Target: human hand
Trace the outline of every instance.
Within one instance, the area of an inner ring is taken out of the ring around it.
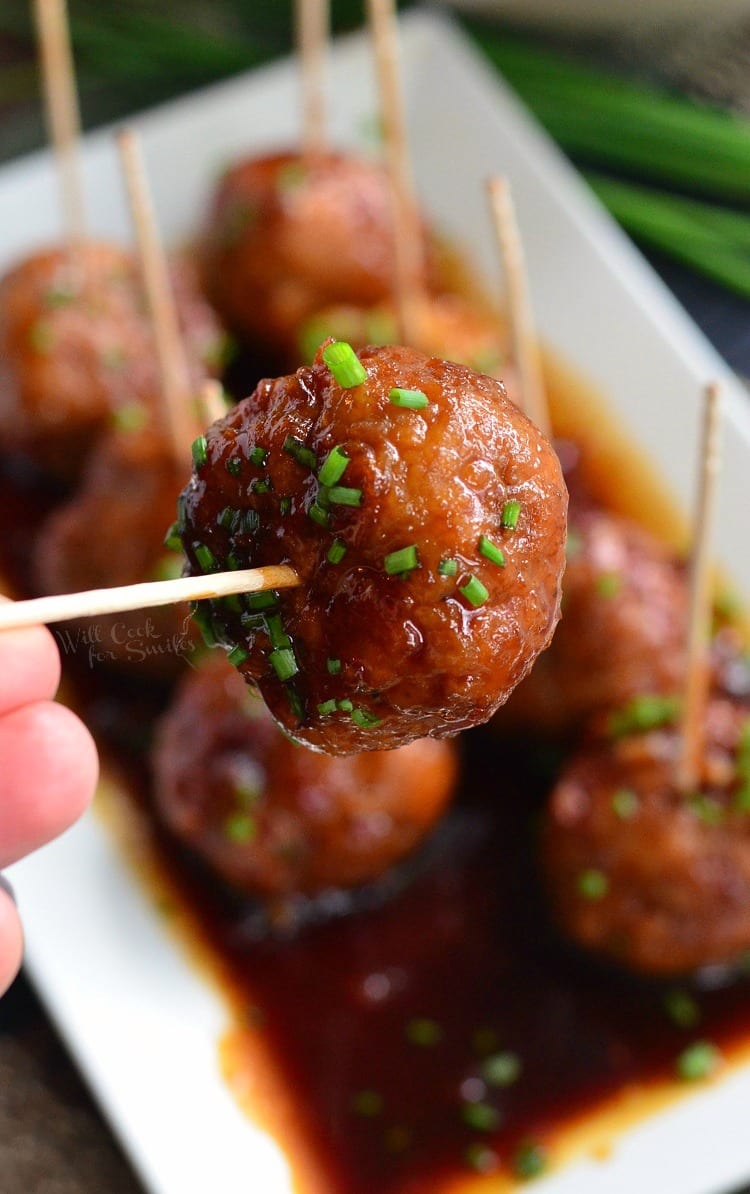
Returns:
[[[98,772],[96,747],[87,729],[70,710],[52,701],[60,680],[60,658],[51,634],[41,626],[28,629],[0,633],[0,870],[59,835],[81,815],[93,794]],[[0,996],[7,989],[21,964],[23,932],[14,902],[4,887],[0,885]]]

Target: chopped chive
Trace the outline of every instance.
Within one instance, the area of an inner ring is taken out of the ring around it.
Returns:
[[[580,873],[577,880],[577,888],[580,895],[587,900],[599,900],[605,897],[609,889],[609,882],[607,877],[601,870],[590,868]]]
[[[482,606],[489,598],[489,592],[483,584],[476,577],[472,575],[464,586],[459,586],[459,591],[471,605],[475,608]]]
[[[683,989],[677,988],[666,993],[664,997],[664,1008],[669,1018],[678,1028],[694,1028],[700,1020],[700,1008],[691,994]]]
[[[375,1091],[371,1090],[363,1090],[358,1092],[353,1096],[352,1103],[352,1108],[356,1114],[369,1118],[375,1117],[381,1113],[383,1109],[383,1099],[381,1095]]]
[[[243,609],[240,596],[237,594],[230,594],[222,598],[218,599],[222,608],[231,611],[231,612],[241,614]]]
[[[300,721],[305,717],[305,710],[303,702],[299,694],[293,684],[287,683],[285,687],[287,698],[293,713]],[[284,731],[291,742],[296,745],[300,743],[291,735],[288,732]]]
[[[207,460],[207,443],[205,435],[201,435],[193,441],[191,448],[192,458],[196,468],[200,468],[206,464]]]
[[[487,1057],[483,1063],[481,1072],[484,1080],[489,1085],[501,1087],[507,1087],[513,1085],[520,1077],[522,1065],[519,1056],[512,1052],[500,1052]]]
[[[272,608],[278,604],[278,596],[274,591],[270,590],[259,592],[246,594],[245,601],[248,608],[252,611],[258,611]]]
[[[542,1146],[532,1141],[527,1141],[519,1145],[513,1158],[512,1167],[514,1175],[523,1180],[528,1180],[538,1177],[546,1170],[548,1161],[546,1152]]]
[[[482,535],[479,540],[479,551],[485,558],[499,567],[505,567],[505,556],[501,549],[489,540],[486,536]]]
[[[324,362],[328,367],[338,385],[345,389],[355,388],[363,383],[367,377],[367,373],[350,345],[345,342],[335,342],[328,345],[323,349],[322,356]]]
[[[227,553],[225,560],[225,566],[227,570],[234,571],[241,569],[241,562],[234,552]]]
[[[314,452],[308,447],[298,437],[292,436],[287,436],[282,446],[284,451],[289,455],[299,464],[312,470],[316,469],[317,459]]]
[[[390,553],[384,558],[384,567],[387,575],[400,575],[411,571],[419,567],[418,550],[416,545],[412,545]]]
[[[151,579],[162,581],[176,579],[180,577],[182,573],[182,561],[174,555],[166,555],[161,558],[154,567],[151,573]]]
[[[344,698],[344,699],[337,701],[337,708],[341,711],[349,713],[353,713],[354,707],[353,703],[349,698]]]
[[[722,1056],[718,1048],[708,1041],[697,1041],[692,1044],[680,1054],[677,1060],[676,1067],[677,1076],[683,1081],[698,1081],[709,1077],[716,1071],[722,1060]]]
[[[318,481],[325,486],[334,486],[342,477],[350,460],[349,456],[345,454],[340,446],[336,446],[327,455],[318,473]]]
[[[615,597],[621,592],[623,584],[623,578],[618,572],[607,572],[599,575],[596,580],[595,585],[595,589],[598,595],[603,598],[608,599]]]
[[[516,528],[521,510],[521,503],[516,500],[509,500],[504,505],[501,516],[501,525],[503,529],[512,530]]]
[[[408,409],[422,409],[428,406],[429,402],[425,393],[419,390],[409,390],[395,387],[389,391],[389,401],[395,406]]]
[[[260,518],[258,513],[254,508],[249,508],[243,512],[237,529],[240,534],[255,534],[259,528],[260,522]]]
[[[245,843],[251,841],[255,838],[257,830],[255,819],[247,813],[241,812],[234,814],[227,819],[224,826],[225,836],[230,840],[236,843]]]
[[[318,502],[314,502],[310,507],[308,511],[308,516],[318,525],[324,528],[328,528],[329,522],[329,513],[319,505]]]
[[[614,813],[622,820],[630,820],[636,813],[640,803],[637,794],[631,789],[624,788],[616,791],[612,797],[612,806]]]
[[[250,654],[244,647],[238,645],[233,648],[233,650],[227,654],[227,661],[234,666],[237,667],[247,660]]]
[[[209,547],[204,544],[201,543],[194,545],[194,554],[201,568],[205,572],[209,572],[215,570],[218,566],[217,560]]]
[[[257,467],[262,467],[266,464],[269,454],[268,450],[256,445],[251,448],[247,455],[250,462]]]
[[[149,412],[141,402],[133,401],[124,404],[115,409],[112,414],[112,422],[116,430],[126,433],[130,433],[138,431],[145,427],[149,421]]]
[[[171,551],[182,551],[182,542],[180,526],[180,522],[175,522],[169,529],[163,542],[164,546]]]
[[[241,474],[242,468],[242,461],[236,457],[231,457],[226,460],[225,465],[226,471],[236,478]]]
[[[669,725],[674,723],[679,713],[680,701],[678,697],[655,694],[643,694],[633,698],[621,709],[616,711],[610,715],[608,725],[610,735],[614,738],[624,737],[631,734],[643,733]]]
[[[341,660],[328,657],[326,664],[328,673],[332,675],[340,674],[342,667]]]
[[[458,560],[451,558],[447,558],[440,561],[437,571],[440,576],[447,577],[452,577],[458,574]]]
[[[283,682],[287,681],[297,674],[299,670],[293,651],[287,648],[273,650],[268,657],[278,679]]]
[[[280,514],[283,516],[287,516],[291,512],[292,504],[291,498],[287,496],[280,498],[279,506]]]
[[[236,531],[242,519],[242,512],[231,507],[225,507],[220,513],[217,519],[218,525],[230,532]]]
[[[352,710],[351,717],[352,722],[361,728],[372,728],[380,724],[381,719],[368,711],[357,707]]]
[[[474,1103],[468,1102],[463,1104],[461,1112],[463,1122],[469,1127],[476,1131],[485,1132],[492,1132],[499,1127],[501,1120],[500,1112],[495,1108],[482,1102]]]
[[[270,476],[264,478],[255,480],[251,483],[250,490],[257,494],[265,494],[271,491],[273,487]]]
[[[337,708],[337,703],[335,699],[330,699],[317,705],[317,711],[322,716],[327,716],[335,712]]]
[[[332,504],[336,504],[357,507],[362,506],[362,490],[357,488],[350,488],[335,486],[328,489],[328,498]]]
[[[292,647],[292,640],[284,629],[281,617],[278,613],[266,614],[265,622],[266,628],[271,644],[274,649],[288,649]]]
[[[338,564],[345,556],[347,549],[345,543],[341,540],[336,538],[329,549],[327,555],[327,560],[332,564]]]
[[[200,629],[205,645],[210,648],[218,647],[219,639],[216,630],[213,617],[210,611],[210,605],[207,603],[196,603],[191,612],[193,620]]]
[[[433,1047],[441,1042],[444,1035],[443,1030],[438,1022],[429,1018],[419,1017],[411,1020],[405,1026],[406,1039],[411,1043],[423,1047]]]

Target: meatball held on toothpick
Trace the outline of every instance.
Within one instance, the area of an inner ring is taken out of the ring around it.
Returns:
[[[372,752],[348,758],[329,757],[297,747],[280,731],[258,697],[224,659],[215,654],[186,678],[159,728],[154,760],[156,805],[161,817],[174,833],[212,866],[231,886],[251,894],[313,893],[331,887],[349,888],[375,879],[419,845],[441,816],[451,796],[457,772],[456,752],[450,743],[425,738],[398,751]]]
[[[192,572],[289,562],[299,573],[301,586],[278,595],[264,594],[200,607],[199,616],[211,636],[231,649],[230,659],[259,689],[279,724],[307,745],[334,754],[398,747],[424,735],[448,736],[486,721],[528,671],[550,639],[559,616],[560,582],[564,561],[567,494],[556,455],[542,434],[507,398],[501,382],[403,347],[365,348],[358,358],[349,345],[332,341],[322,346],[314,364],[288,377],[267,381],[194,445],[195,474],[180,498],[177,527]]]

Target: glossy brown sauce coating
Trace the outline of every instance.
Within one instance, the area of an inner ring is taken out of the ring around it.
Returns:
[[[293,670],[288,681],[278,673],[273,631],[252,607],[240,612],[212,602],[215,635],[248,655],[238,663],[246,678],[255,681],[276,719],[304,743],[333,754],[395,748],[424,735],[448,736],[487,720],[529,669],[552,635],[558,616],[568,498],[556,456],[540,432],[507,400],[500,382],[406,348],[379,348],[360,353],[367,377],[363,384],[342,389],[321,359],[289,377],[261,383],[254,393],[207,433],[206,456],[181,499],[182,537],[192,572],[204,572],[206,559],[216,567],[291,563],[302,584],[279,595],[277,613]],[[354,496],[355,505],[340,503],[333,488],[322,494],[316,475],[332,450],[339,449],[348,463],[336,486]],[[418,410],[395,407],[388,397],[394,387],[425,394],[428,405]],[[408,571],[389,574],[393,554],[414,551]],[[481,552],[483,537],[503,554],[502,566]],[[502,528],[507,502],[518,503],[515,526]],[[440,566],[445,559],[455,560],[455,574],[441,575]],[[258,466],[251,462],[256,449],[268,454]],[[341,559],[330,559],[337,544],[345,550]]]
[[[306,163],[298,152],[284,152],[237,162],[221,178],[206,220],[201,254],[208,293],[228,325],[245,338],[296,354],[300,326],[319,309],[341,303],[365,307],[391,298],[394,282],[394,247],[391,201],[387,174],[382,166],[350,154],[327,152]]]
[[[131,253],[109,243],[86,241],[72,254],[61,248],[42,249],[21,261],[0,280],[0,440],[6,450],[16,447],[39,464],[67,478],[77,477],[96,438],[111,425],[112,416],[142,405],[148,409],[158,391],[159,377],[155,349],[137,264]],[[218,370],[223,334],[211,310],[200,295],[193,267],[185,261],[173,264],[173,284],[194,384]]]
[[[156,808],[166,824],[232,887],[250,894],[312,893],[331,887],[349,888],[376,879],[415,848],[444,812],[453,791],[457,768],[455,751],[451,743],[423,738],[399,750],[344,757],[326,756],[295,745],[280,731],[263,704],[226,660],[215,653],[185,678],[173,704],[159,726],[154,764]]]
[[[584,748],[568,762],[550,797],[543,836],[542,859],[553,911],[564,932],[573,940],[632,969],[658,975],[676,975],[714,965],[732,965],[750,946],[750,703],[714,697],[705,712],[701,779],[696,792],[680,792],[676,780],[681,737],[674,727],[604,739]]]
[[[171,450],[161,433],[148,426],[140,430],[112,432],[102,438],[89,460],[76,495],[47,518],[38,537],[33,554],[34,581],[41,593],[65,593],[164,578],[168,575],[181,575],[180,558],[164,547],[165,530],[174,518],[175,505],[184,477],[184,463],[175,461]],[[180,670],[182,658],[192,652],[196,635],[186,603],[99,617],[80,628],[94,634],[98,663],[132,666],[155,675],[174,675]]]

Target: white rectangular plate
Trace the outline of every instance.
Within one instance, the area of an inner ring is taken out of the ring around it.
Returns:
[[[542,336],[593,379],[683,503],[690,499],[700,387],[709,376],[725,380],[727,397],[726,458],[718,531],[719,553],[746,595],[750,594],[750,408],[727,369],[637,252],[592,199],[572,169],[451,25],[433,16],[417,15],[403,23],[403,50],[410,125],[420,193],[433,216],[483,263],[496,259],[481,184],[491,170],[507,173],[514,187]],[[35,983],[147,1187],[156,1194],[249,1194],[290,1194],[290,1172],[277,1147],[239,1112],[218,1072],[217,1042],[228,1016],[221,1000],[185,960],[101,824],[90,815],[64,838],[13,869],[27,931],[27,963]],[[235,154],[294,142],[298,132],[296,77],[291,63],[282,63],[171,104],[138,119],[163,229],[171,242],[193,231],[218,167]],[[663,1193],[667,1163],[669,1194],[715,1194],[750,1177],[747,1108],[750,1104],[750,1067],[743,1069],[626,1133],[607,1162],[579,1162],[535,1185],[540,1194]],[[48,154],[39,154],[0,171],[0,268],[59,231],[54,178]],[[367,42],[357,36],[336,47],[331,75],[334,142],[358,145],[375,107]],[[109,132],[88,136],[84,152],[92,228],[120,239],[131,236]]]

